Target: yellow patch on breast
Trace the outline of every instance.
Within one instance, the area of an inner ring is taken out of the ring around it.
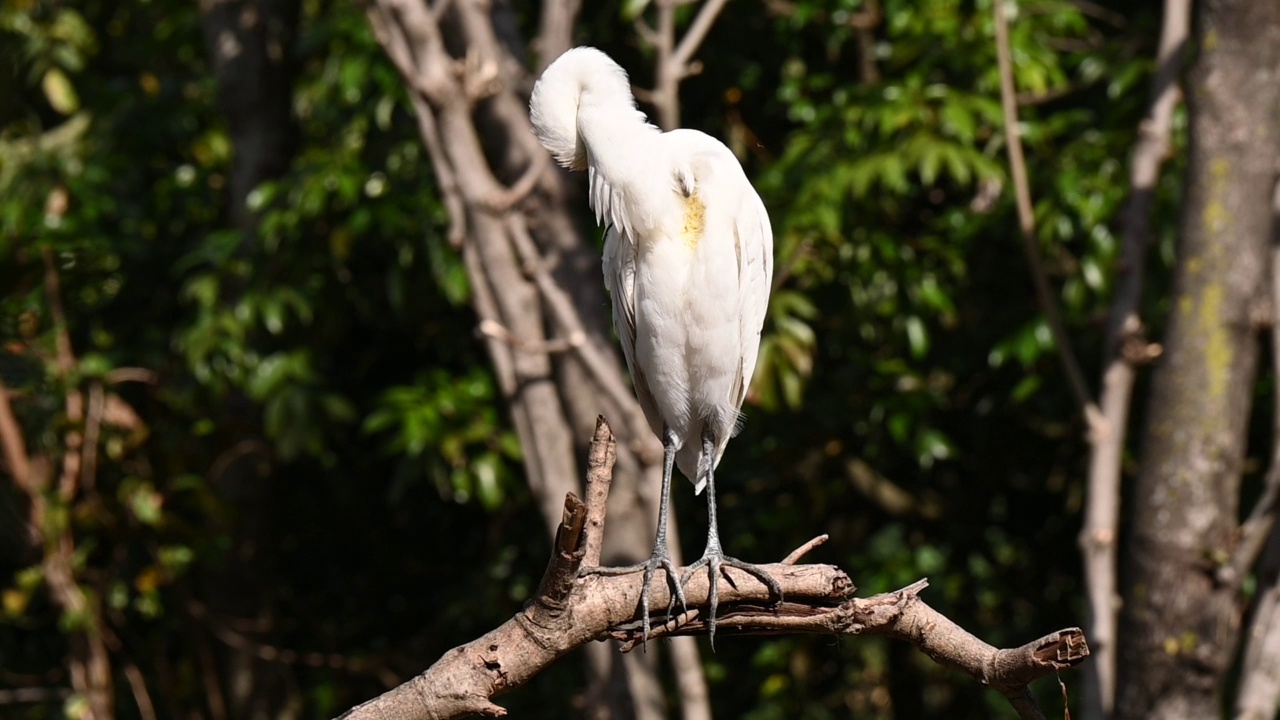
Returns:
[[[696,193],[682,199],[684,214],[681,236],[684,242],[691,248],[695,248],[699,242],[705,230],[705,206]]]

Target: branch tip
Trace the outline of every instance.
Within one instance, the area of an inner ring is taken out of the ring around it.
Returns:
[[[813,549],[825,543],[829,538],[828,534],[824,533],[810,540],[787,555],[781,562],[782,565],[793,565],[805,555]]]

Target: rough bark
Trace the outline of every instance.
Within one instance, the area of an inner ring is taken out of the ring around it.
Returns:
[[[600,543],[591,536],[604,531],[607,488],[612,472],[613,437],[602,417],[594,435],[587,504],[572,495],[565,498],[563,517],[550,560],[536,596],[518,615],[481,638],[451,650],[423,674],[345,713],[342,720],[436,720],[474,715],[501,717],[507,712],[491,698],[526,683],[537,673],[581,644],[610,637],[625,641],[624,649],[634,648],[640,641],[638,610],[642,575],[578,577],[581,566],[594,564]],[[731,569],[732,581],[721,585],[719,631],[747,634],[778,634],[881,635],[909,642],[940,664],[960,670],[1004,695],[1021,718],[1044,718],[1027,691],[1030,681],[1079,663],[1089,654],[1081,630],[1066,628],[1015,649],[996,649],[968,633],[919,599],[928,582],[922,580],[900,590],[863,599],[853,597],[855,589],[844,571],[831,566],[794,564],[808,551],[826,539],[821,536],[793,552],[779,564],[764,566],[783,588],[786,602],[770,606],[770,590],[754,577]],[[696,608],[707,603],[709,586],[704,574],[694,575],[685,590],[691,611],[657,619],[654,637],[707,632],[707,624]],[[654,584],[654,608],[667,607],[667,585]]]
[[[1098,402],[1103,421],[1092,435],[1084,524],[1079,537],[1090,609],[1087,628],[1095,658],[1085,670],[1083,720],[1106,720],[1114,710],[1116,678],[1116,629],[1120,605],[1117,571],[1120,514],[1121,464],[1128,434],[1129,412],[1138,366],[1154,358],[1157,349],[1147,343],[1139,311],[1148,249],[1151,243],[1151,220],[1160,171],[1169,154],[1172,117],[1181,97],[1180,78],[1190,24],[1191,0],[1165,0],[1151,107],[1141,123],[1130,166],[1130,193],[1121,217],[1124,233],[1115,289],[1107,329],[1101,395]]]
[[[1236,589],[1219,581],[1216,569],[1233,555],[1243,456],[1258,355],[1257,313],[1264,293],[1271,223],[1270,203],[1277,153],[1277,62],[1280,58],[1280,4],[1233,0],[1207,0],[1201,4],[1195,42],[1199,55],[1187,81],[1191,143],[1175,285],[1162,359],[1155,372],[1144,437],[1142,465],[1134,497],[1132,538],[1126,553],[1128,575],[1121,631],[1117,716],[1155,720],[1217,717],[1221,710],[1223,682],[1239,639],[1240,611]]]

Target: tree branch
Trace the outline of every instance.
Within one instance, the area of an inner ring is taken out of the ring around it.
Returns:
[[[341,720],[435,720],[472,714],[501,718],[507,712],[491,698],[516,688],[572,650],[588,642],[616,638],[635,646],[642,631],[638,608],[642,586],[642,574],[577,577],[590,551],[594,553],[604,524],[596,525],[594,513],[604,511],[599,489],[606,489],[612,433],[601,417],[592,444],[590,507],[571,493],[566,497],[563,517],[548,565],[534,599],[510,620],[476,640],[449,651],[421,675],[343,714]],[[1043,718],[1027,690],[1028,684],[1044,675],[1079,664],[1090,654],[1081,629],[1063,629],[1017,648],[998,649],[975,637],[926,604],[918,595],[928,584],[924,579],[900,590],[867,598],[854,598],[855,588],[843,570],[829,565],[779,564],[764,566],[782,587],[787,601],[773,605],[769,589],[752,576],[732,568],[725,570],[729,580],[720,589],[720,611],[716,626],[723,632],[756,635],[808,633],[831,635],[880,635],[909,642],[940,664],[959,670],[1004,695],[1022,718]],[[701,634],[707,630],[697,608],[674,618],[657,615],[654,636]],[[705,573],[692,575],[684,593],[694,609],[707,603],[710,586]],[[653,583],[651,607],[665,608],[669,600],[667,583]],[[821,542],[816,538],[788,557],[789,562]]]
[[[696,16],[672,53],[671,61],[679,70],[681,77],[687,76],[689,66],[693,56],[706,37],[718,16],[726,4],[728,0],[707,0]]]
[[[581,5],[581,0],[546,0],[543,4],[536,44],[538,55],[536,69],[539,74],[553,61],[572,46],[573,27]]]
[[[701,7],[684,35],[677,42],[676,33],[675,10],[682,0],[657,0],[657,27],[649,27],[641,17],[636,19],[634,26],[642,41],[652,46],[656,51],[655,86],[651,92],[636,89],[637,97],[654,105],[657,111],[658,124],[666,131],[679,127],[680,118],[679,85],[682,80],[696,73],[699,67],[692,59],[728,0],[707,0]]]
[[[1045,317],[1076,401],[1091,429],[1096,428],[1101,416],[1076,357],[1051,289],[1036,240],[1034,213],[1021,141],[1008,31],[1004,0],[997,0],[994,6],[996,45],[1001,87],[1001,101],[1004,114],[1005,133],[1019,219],[1020,232],[1032,277],[1038,303]]]
[[[35,497],[40,493],[40,483],[32,471],[32,464],[28,453],[25,439],[22,434],[20,426],[12,410],[8,389],[0,377],[0,446],[3,450],[5,460],[16,486],[27,495]]]

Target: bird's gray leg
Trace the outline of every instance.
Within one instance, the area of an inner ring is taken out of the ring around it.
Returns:
[[[647,651],[647,639],[651,628],[649,612],[651,582],[657,567],[663,568],[672,590],[672,600],[668,607],[668,614],[674,607],[674,603],[678,600],[683,611],[687,609],[683,588],[671,559],[668,543],[668,523],[670,494],[675,457],[679,440],[674,431],[664,425],[664,463],[658,523],[652,554],[648,561],[627,566],[608,568],[604,567],[584,568],[579,574],[621,575],[644,570],[641,600],[643,631],[642,641]]]
[[[706,488],[709,517],[707,544],[702,558],[690,565],[680,583],[686,583],[694,572],[704,566],[708,566],[709,582],[709,611],[708,620],[709,636],[713,651],[716,626],[716,614],[718,602],[718,580],[724,566],[735,567],[753,575],[769,588],[770,592],[781,602],[783,595],[780,585],[760,566],[742,561],[724,554],[718,534],[714,472],[716,441],[711,422],[706,422],[702,433],[703,455],[707,464],[706,476],[707,484]]]

